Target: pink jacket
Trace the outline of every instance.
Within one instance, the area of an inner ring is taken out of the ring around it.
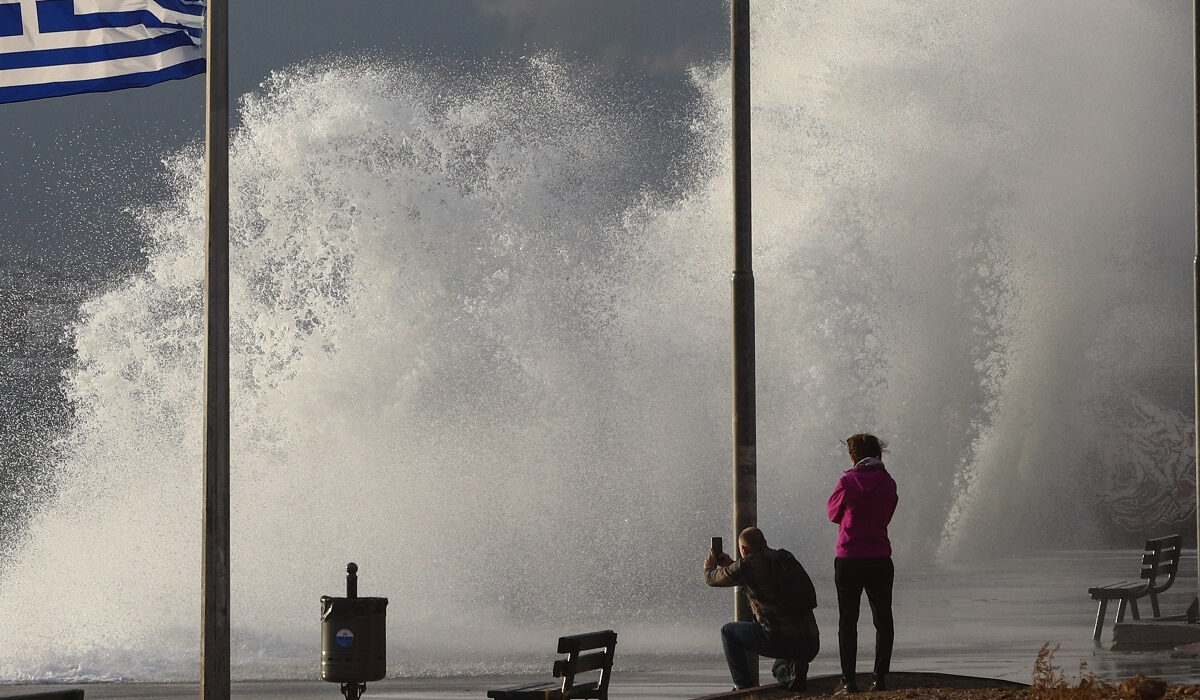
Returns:
[[[879,459],[871,457],[862,460],[840,477],[827,505],[829,520],[840,525],[835,555],[840,558],[870,558],[891,556],[891,545],[886,531],[898,502],[896,483]]]

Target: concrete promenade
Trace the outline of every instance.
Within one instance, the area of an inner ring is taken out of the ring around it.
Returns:
[[[623,700],[683,700],[723,694],[730,690],[728,671],[722,665],[678,671],[656,671],[614,672],[611,696]],[[391,679],[369,684],[364,699],[419,700],[486,700],[486,690],[542,680],[531,676],[483,675],[445,678],[419,678]],[[83,687],[86,699],[173,700],[199,697],[198,683],[94,683],[86,684],[0,685],[0,700],[7,696]],[[1174,658],[1168,652],[1123,653],[1097,650],[1093,668],[1100,667],[1108,679],[1127,678],[1139,672],[1175,683],[1200,680],[1195,658]],[[277,681],[240,681],[233,684],[232,697],[238,700],[338,700],[342,698],[337,685],[316,680],[281,680]],[[824,676],[832,686],[834,676],[828,673],[834,670],[829,664],[819,664],[810,678]],[[897,675],[921,676],[942,674],[904,672],[897,669]],[[762,664],[761,679],[769,680],[769,666]],[[923,666],[935,668],[933,660],[926,659]],[[1010,679],[1027,683],[1030,678]],[[1065,668],[1070,673],[1077,669]]]
[[[612,697],[624,700],[676,700],[703,696],[729,689],[728,673],[723,667],[700,671],[615,673],[610,690]],[[509,686],[538,679],[508,676],[474,676],[468,677],[412,679],[389,679],[369,684],[362,700],[486,700],[487,689]],[[98,683],[86,684],[0,686],[0,700],[7,696],[83,687],[86,699],[175,700],[200,697],[198,683]],[[316,680],[306,681],[272,681],[234,682],[231,696],[238,700],[343,700],[337,685]]]

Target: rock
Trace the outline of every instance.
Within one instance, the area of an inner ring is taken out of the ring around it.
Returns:
[[[1120,696],[1124,698],[1135,698],[1139,700],[1154,700],[1163,696],[1167,690],[1167,684],[1161,680],[1149,678],[1142,674],[1138,674],[1121,683],[1118,689]]]

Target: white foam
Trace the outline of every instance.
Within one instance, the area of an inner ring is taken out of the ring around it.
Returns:
[[[697,69],[702,98],[695,122],[704,146],[678,200],[641,199],[626,179],[643,155],[638,120],[611,106],[581,69],[541,58],[461,82],[440,81],[427,71],[360,61],[286,70],[245,103],[233,150],[233,533],[235,668],[248,677],[294,674],[317,649],[317,598],[341,591],[343,564],[358,561],[363,595],[388,595],[391,638],[415,657],[470,641],[516,655],[540,649],[565,627],[663,626],[696,619],[703,628],[727,615],[728,597],[701,587],[696,570],[709,536],[728,529],[730,208],[726,69]],[[1095,545],[1095,499],[1079,494],[1101,450],[1121,433],[1086,407],[1141,394],[1170,410],[1187,392],[1162,391],[1188,379],[1187,268],[1166,262],[1190,256],[1191,188],[1190,131],[1190,42],[1164,18],[1140,5],[1112,2],[1108,12],[1088,12],[1090,33],[1067,33],[1064,7],[977,8],[946,1],[910,9],[883,2],[842,6],[756,3],[754,137],[758,342],[760,522],[772,541],[823,567],[835,536],[821,509],[846,460],[839,439],[864,428],[888,437],[902,500],[893,532],[899,553],[911,559],[1069,540]],[[69,379],[77,419],[57,471],[58,495],[36,515],[19,550],[7,554],[0,603],[8,612],[1,675],[7,678],[190,678],[198,658],[201,456],[202,166],[195,151],[169,158],[170,200],[131,221],[152,241],[147,272],[88,304],[75,334],[79,367]]]

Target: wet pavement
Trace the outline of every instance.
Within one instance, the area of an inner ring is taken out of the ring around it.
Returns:
[[[1099,646],[1091,640],[1096,608],[1086,589],[1136,573],[1140,550],[1108,551],[1059,553],[911,570],[898,561],[894,606],[897,632],[893,671],[948,673],[1029,682],[1037,655],[1043,645],[1056,649],[1050,661],[1070,679],[1092,672],[1102,679],[1119,681],[1140,672],[1173,683],[1200,683],[1200,658],[1172,656],[1170,651],[1114,652],[1106,648],[1112,633],[1111,613]],[[611,689],[614,700],[657,700],[693,698],[729,690],[730,682],[721,657],[715,626],[687,632],[692,648],[709,649],[705,641],[711,635],[711,652],[640,656],[638,650],[648,645],[634,629],[622,634]],[[369,684],[364,699],[461,700],[486,698],[486,690],[548,679],[523,675],[473,675],[444,678],[394,678]],[[89,684],[0,686],[0,696],[76,687],[85,688],[87,698],[120,698],[160,700],[200,696],[197,683],[101,683]],[[235,681],[232,696],[240,700],[342,698],[337,685],[315,680]],[[816,613],[823,633],[822,650],[810,669],[811,676],[837,674],[836,607],[826,595]],[[1181,613],[1196,594],[1195,551],[1188,550],[1175,585],[1161,597],[1163,614]],[[865,608],[860,626],[859,668],[867,672],[873,654],[869,615]],[[819,590],[832,591],[831,583],[814,571]],[[769,679],[769,665],[763,664],[760,677]]]

